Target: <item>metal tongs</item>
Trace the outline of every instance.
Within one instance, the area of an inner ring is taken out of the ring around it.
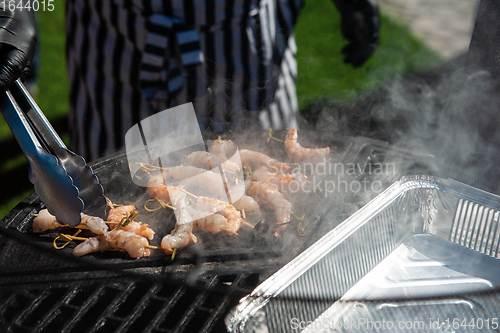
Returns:
[[[5,119],[27,159],[30,167],[29,178],[39,196],[48,209],[50,213],[54,215],[59,223],[75,226],[81,222],[80,212],[84,212],[94,215],[100,215],[105,211],[106,199],[103,193],[103,189],[93,171],[86,163],[84,158],[68,150],[19,78],[0,98],[0,109]]]

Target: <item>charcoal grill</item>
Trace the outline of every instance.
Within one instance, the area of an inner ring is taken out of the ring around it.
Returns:
[[[55,251],[51,243],[54,235],[39,236],[30,233],[33,215],[43,207],[35,192],[17,205],[0,223],[0,247],[2,264],[0,268],[0,330],[12,332],[199,332],[221,332],[225,330],[223,320],[226,313],[261,282],[333,227],[337,223],[322,224],[321,217],[325,214],[336,214],[338,223],[372,198],[358,193],[339,193],[326,197],[315,207],[324,207],[309,216],[306,236],[294,238],[295,242],[255,243],[249,232],[239,235],[250,240],[237,243],[238,238],[222,241],[223,246],[185,249],[179,253],[173,262],[161,254],[132,261],[123,253],[102,253],[76,258],[71,255],[71,250]],[[419,155],[392,147],[381,141],[364,138],[336,137],[331,134],[315,134],[304,136],[304,145],[331,146],[336,161],[364,165],[381,163],[390,159],[398,165],[398,172],[384,179],[384,186],[409,173],[433,173],[432,157]],[[118,174],[128,176],[126,158],[123,152],[96,162],[94,168],[104,186]],[[266,148],[271,156],[285,159],[281,144],[271,142]],[[120,188],[133,198],[145,190],[129,183]],[[257,135],[245,144],[235,140],[240,147],[250,147],[263,141],[262,136]],[[357,174],[353,179],[373,181],[371,174]],[[121,193],[107,193],[112,199]]]

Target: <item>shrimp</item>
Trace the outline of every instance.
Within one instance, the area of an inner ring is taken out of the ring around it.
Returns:
[[[213,213],[217,213],[223,216],[227,219],[227,223],[221,226],[221,230],[223,230],[229,234],[236,234],[240,227],[240,225],[243,220],[241,217],[241,213],[233,206],[225,202],[216,199],[205,197],[199,197],[197,201],[195,206],[197,210],[202,211]]]
[[[215,155],[221,159],[224,162],[228,160],[227,154],[234,149],[234,145],[232,141],[230,140],[223,140],[219,138],[215,140],[209,150],[209,152]]]
[[[165,202],[171,201],[169,190],[172,186],[165,185],[165,179],[162,177],[173,177],[173,178],[196,186],[216,197],[221,197],[226,196],[226,193],[223,181],[221,175],[212,171],[199,168],[192,166],[179,166],[175,167],[167,168],[163,170],[163,175],[156,175],[151,177],[148,182],[148,186],[147,190],[151,197],[160,199]]]
[[[151,241],[154,237],[155,232],[146,224],[141,222],[136,221],[132,221],[124,226],[119,226],[117,229],[126,231],[134,233],[140,236],[146,237]],[[124,217],[128,217],[135,209],[135,205],[125,205],[123,206],[119,206],[110,210],[108,214],[108,221],[113,222],[121,222]]]
[[[261,214],[260,208],[257,202],[251,197],[247,195],[243,195],[240,199],[233,204],[233,205],[236,209],[240,211],[244,209],[247,212],[254,212],[258,215],[262,215]]]
[[[182,224],[186,224],[192,222],[192,219],[189,212],[190,209],[189,204],[186,199],[186,193],[182,191],[183,187],[184,186],[180,185],[176,187],[170,186],[170,193],[172,205],[176,208],[175,215],[176,213],[177,224],[181,225]]]
[[[38,233],[57,228],[67,226],[61,224],[57,222],[56,217],[49,213],[47,209],[44,209],[39,212],[38,216],[34,218],[33,225],[33,232]],[[91,216],[81,213],[81,221],[79,227],[85,226],[92,232],[98,235],[106,235],[109,230],[108,225],[100,218]]]
[[[148,184],[147,191],[152,198],[157,198],[161,200],[166,203],[171,201],[169,190],[175,188],[175,186],[167,186],[165,183],[165,178],[161,175],[154,175],[148,180]]]
[[[161,248],[163,249],[166,254],[172,254],[175,249],[179,250],[186,247],[190,242],[196,243],[197,239],[195,235],[192,234],[193,226],[193,222],[189,222],[181,225],[177,224],[170,234],[163,237],[161,244]]]
[[[290,129],[287,134],[286,139],[284,143],[286,152],[289,158],[298,163],[306,162],[311,163],[315,165],[324,162],[325,158],[330,152],[329,147],[325,148],[315,148],[317,149],[303,148],[297,141],[297,131],[294,129]]]
[[[47,209],[42,209],[34,219],[33,222],[33,232],[36,233],[40,233],[49,230],[58,228],[64,226],[57,222],[56,217],[49,213]]]
[[[220,214],[216,213],[216,214],[209,215],[205,217],[198,219],[194,221],[193,229],[209,231],[213,234],[215,234],[221,231],[221,228],[227,224],[227,219],[223,216]]]
[[[124,217],[128,217],[135,209],[135,205],[125,205],[121,206],[117,206],[116,208],[113,208],[109,211],[108,216],[108,221],[115,222],[121,222],[121,221]]]
[[[230,172],[239,171],[239,166],[235,163],[229,160],[224,161],[214,154],[208,152],[200,151],[196,151],[187,156],[182,164],[184,166],[192,166],[209,170],[216,168],[221,165],[222,165],[223,170]]]
[[[89,229],[92,232],[98,235],[102,235],[106,236],[107,235],[109,230],[108,226],[102,218],[91,216],[82,213],[81,216],[81,225],[86,225]]]
[[[147,248],[149,244],[147,239],[133,233],[121,230],[111,230],[106,237],[104,234],[97,237],[92,237],[75,247],[72,254],[78,257],[92,252],[103,251],[114,249],[121,249],[127,251],[132,258],[146,257],[150,255],[150,250]]]
[[[148,185],[147,190],[148,194],[153,198],[157,198],[161,200],[166,203],[171,201],[170,199],[170,195],[168,189],[169,188],[165,185],[165,181],[162,175],[160,174],[161,175],[156,175],[151,177],[148,181]]]
[[[150,228],[148,224],[140,222],[132,221],[127,224],[127,225],[119,227],[118,230],[123,230],[129,232],[135,233],[135,234],[146,238],[150,240],[154,240],[155,231]]]
[[[281,193],[288,192],[298,192],[304,189],[304,184],[308,177],[300,173],[290,174],[278,174],[269,172],[266,167],[261,167],[252,173],[252,179],[256,181],[261,181],[277,188]]]
[[[222,179],[220,174],[211,171],[198,168],[190,166],[181,166],[179,167],[173,167],[167,169],[167,173],[174,178],[178,180],[183,180],[183,181],[201,188],[216,197],[226,196],[226,193]]]
[[[97,236],[99,237],[91,237],[86,240],[75,247],[73,251],[73,255],[77,257],[93,252],[104,251],[108,250],[110,247],[108,242],[107,242],[105,237]]]
[[[213,214],[204,217],[191,222],[181,224],[178,222],[174,230],[162,239],[161,246],[167,254],[173,253],[174,249],[178,250],[184,248],[191,242],[196,243],[198,238],[192,233],[194,229],[201,230],[205,230],[215,234],[221,231],[231,234],[236,234],[242,220],[239,212],[232,206],[216,199],[204,197],[199,197],[196,204],[196,210],[208,212]],[[179,203],[175,204],[177,208],[181,207]]]
[[[193,177],[207,173],[208,174],[214,173],[211,171],[196,167],[192,166],[175,166],[177,167],[172,167],[164,169],[164,176],[169,176],[175,178],[173,179],[181,180]]]
[[[249,166],[258,167],[265,166],[269,169],[275,172],[283,172],[287,171],[290,167],[286,164],[278,161],[262,153],[250,150],[244,149],[240,149],[239,153],[241,160],[242,165]]]
[[[275,210],[275,214],[278,225],[287,223],[290,221],[291,209],[291,203],[285,199],[281,193],[274,187],[268,184],[258,181],[253,183],[251,188],[249,189],[248,194],[258,201],[262,202],[271,208]],[[284,229],[285,226],[281,226],[275,230],[275,236],[277,237],[280,231]]]
[[[193,227],[193,222],[189,212],[190,208],[186,199],[186,193],[181,191],[182,185],[178,187],[171,187],[170,194],[173,206],[176,207],[176,216],[177,222],[174,229],[170,234],[163,237],[161,244],[162,249],[168,254],[172,254],[175,249],[179,250],[187,246],[191,242],[196,243],[197,239],[192,233]]]

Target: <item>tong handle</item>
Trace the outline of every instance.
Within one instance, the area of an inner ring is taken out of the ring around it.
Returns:
[[[52,154],[58,157],[58,148],[66,149],[65,144],[54,129],[24,85],[18,78],[13,85],[11,85],[10,90],[11,94],[21,109],[26,115],[33,126],[36,130],[35,132],[38,136],[44,148]]]
[[[8,89],[5,93],[6,97],[1,99],[2,100],[1,111],[14,136],[19,144],[21,149],[31,165],[32,157],[43,151],[43,149],[38,140],[36,135],[30,125],[27,119],[10,91]],[[33,184],[31,173],[30,171],[30,179]]]

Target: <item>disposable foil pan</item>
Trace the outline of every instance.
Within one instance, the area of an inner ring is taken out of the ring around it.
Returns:
[[[238,305],[225,319],[229,332],[383,332],[476,332],[498,332],[500,328],[500,246],[500,197],[455,181],[427,176],[409,176],[395,183],[261,284],[248,296],[242,299]]]

